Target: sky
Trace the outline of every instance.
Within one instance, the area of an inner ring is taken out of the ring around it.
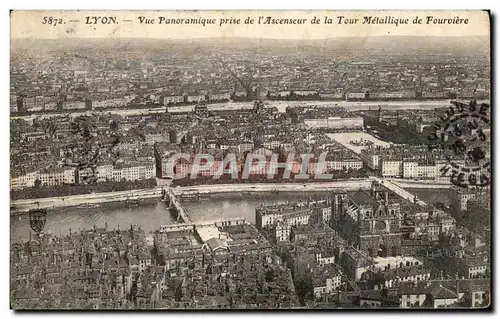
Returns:
[[[489,36],[490,25],[488,13],[484,11],[12,11],[11,16],[11,38],[45,38],[49,39],[72,38],[152,38],[177,39],[227,37],[245,37],[275,39],[321,39],[352,36],[366,37],[371,36]],[[194,18],[215,19],[215,24],[205,25],[176,25],[158,24],[160,17],[179,19]],[[382,24],[362,24],[364,16],[384,18],[389,16],[395,19],[409,19],[409,25]],[[273,25],[257,24],[259,17],[269,17],[280,19],[306,19],[304,24]],[[468,20],[468,24],[426,24],[428,15],[437,18],[452,19],[456,17]],[[86,24],[86,16],[116,17],[118,24]],[[357,24],[338,24],[338,18],[342,16],[351,21],[359,19]],[[235,20],[240,19],[240,24],[225,24],[220,26],[221,19]],[[139,17],[155,20],[153,24],[140,24]],[[47,22],[50,16],[59,24],[43,23],[45,17]],[[415,17],[422,18],[422,24],[413,24]],[[254,19],[254,24],[244,24],[247,18]],[[319,20],[319,24],[310,23],[315,17]],[[332,24],[325,24],[325,18],[331,19]]]

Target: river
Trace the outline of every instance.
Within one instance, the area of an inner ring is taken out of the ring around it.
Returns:
[[[163,224],[169,224],[173,223],[173,219],[170,214],[166,213],[166,207],[163,202],[157,199],[150,199],[144,201],[138,206],[131,207],[124,203],[109,203],[103,204],[98,208],[87,208],[65,207],[52,209],[48,211],[46,218],[46,223],[43,231],[57,236],[62,235],[67,235],[70,230],[77,231],[80,229],[89,229],[95,226],[103,228],[107,222],[108,229],[126,228],[133,224],[140,224],[147,233]],[[30,225],[28,213],[20,215],[11,215],[10,221],[11,241],[15,242],[25,240],[29,238]]]
[[[276,107],[279,112],[284,112],[288,106],[317,106],[344,107],[347,111],[374,110],[380,107],[385,110],[396,110],[400,109],[405,110],[413,109],[426,110],[430,110],[441,107],[445,107],[450,105],[449,100],[410,100],[408,101],[362,101],[356,102],[352,101],[264,101],[268,107]],[[79,111],[68,113],[57,113],[35,114],[19,116],[12,116],[11,119],[23,119],[29,121],[39,117],[70,116],[74,117],[83,115],[98,114],[118,114],[122,116],[142,115],[164,113],[166,107],[155,107],[148,109],[113,109],[98,111]],[[228,110],[249,109],[253,107],[253,102],[228,102],[224,103],[207,104],[208,110]],[[184,106],[176,106],[168,108],[169,112],[189,112],[194,110],[194,105],[186,105]],[[481,100],[480,102],[490,102]]]
[[[86,209],[81,209],[74,207],[66,207],[53,209],[48,212],[44,232],[59,236],[68,234],[70,230],[89,229],[93,227],[104,227],[107,222],[108,229],[126,228],[133,224],[140,224],[147,233],[158,229],[160,225],[166,225],[176,223],[163,203],[158,199],[149,199],[141,202],[140,206],[129,207],[124,203],[107,203],[98,208]],[[291,202],[313,198],[324,198],[329,192],[310,192],[306,193],[286,192],[278,194],[248,194],[236,193],[214,194],[207,198],[181,200],[183,206],[193,222],[240,217],[245,218],[251,222],[255,223],[255,207],[262,204],[267,204]],[[16,242],[28,240],[30,228],[29,217],[26,213],[22,215],[12,215],[10,219],[11,241]],[[411,189],[410,191],[426,202],[431,203],[439,201],[449,204],[449,190],[440,191],[420,189]]]
[[[406,188],[404,189],[415,195],[420,199],[429,204],[435,204],[439,202],[445,205],[450,205],[450,200],[452,191],[449,189],[434,189]]]
[[[193,222],[231,218],[242,217],[255,224],[255,208],[260,205],[265,204],[276,204],[290,202],[294,202],[311,198],[324,198],[328,196],[328,192],[318,192],[303,194],[305,193],[282,193],[278,195],[266,194],[244,194],[239,193],[225,194],[217,194],[213,195],[209,198],[198,200],[185,200],[181,203],[186,210],[190,218]]]
[[[279,112],[285,112],[288,106],[304,106],[343,107],[350,111],[359,111],[363,110],[376,109],[380,106],[384,109],[394,110],[401,109],[431,109],[449,106],[449,100],[430,100],[414,101],[410,100],[410,101],[341,101],[265,101],[266,105],[270,107],[276,107]],[[253,108],[253,102],[229,102],[225,103],[208,104],[207,107],[210,110],[226,110],[249,109]],[[189,105],[168,108],[170,112],[184,112],[194,110],[194,106]]]
[[[67,207],[52,209],[47,212],[46,223],[43,231],[57,236],[68,234],[70,230],[75,231],[97,227],[104,227],[107,222],[108,229],[126,228],[133,224],[139,224],[147,233],[158,229],[160,225],[166,225],[176,223],[163,203],[158,199],[150,199],[142,202],[140,206],[130,207],[123,203],[107,203],[98,208],[85,209],[73,207]],[[307,196],[303,193],[281,193],[277,195],[267,194],[244,195],[236,193],[230,194],[217,194],[205,199],[187,200],[182,200],[182,204],[193,222],[238,217],[243,217],[251,222],[255,222],[255,206],[265,203],[281,203],[314,197],[324,197],[326,193],[307,193]],[[11,242],[16,242],[28,240],[30,229],[29,214],[10,215]]]

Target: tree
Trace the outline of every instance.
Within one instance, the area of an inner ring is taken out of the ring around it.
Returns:
[[[302,303],[304,303],[308,296],[312,295],[313,290],[313,286],[312,279],[309,277],[301,277],[298,281],[296,286],[297,294]]]
[[[273,281],[276,274],[275,273],[274,268],[269,269],[271,270],[266,271],[265,278],[266,282],[270,282]]]
[[[183,295],[182,288],[182,284],[179,284],[176,288],[175,292],[174,297],[176,301],[180,301],[182,299]]]
[[[35,188],[39,188],[41,185],[41,180],[37,179],[36,179],[34,183],[34,186]]]

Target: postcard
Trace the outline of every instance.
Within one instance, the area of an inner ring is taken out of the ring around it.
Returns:
[[[487,309],[491,307],[492,236],[491,231],[491,71],[490,12],[484,11],[11,11],[10,104],[10,303],[13,310],[186,310],[381,309],[394,310]]]

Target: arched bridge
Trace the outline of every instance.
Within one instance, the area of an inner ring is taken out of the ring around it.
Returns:
[[[176,220],[179,222],[189,223],[191,222],[186,212],[180,203],[178,199],[170,187],[167,187],[163,189],[163,200],[168,207],[169,212],[170,211],[174,211],[176,214]]]

